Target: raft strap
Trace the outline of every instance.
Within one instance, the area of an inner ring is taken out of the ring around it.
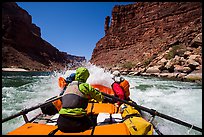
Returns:
[[[142,116],[140,114],[136,113],[134,114],[130,114],[125,116],[123,120],[122,119],[121,123],[125,121],[127,119],[134,116],[138,117]]]
[[[157,113],[157,111],[152,109],[155,113],[153,114],[151,119],[149,121],[153,126],[154,130],[156,131],[158,135],[163,135],[163,133],[161,133],[157,127],[153,124],[153,121]]]
[[[194,125],[190,126],[192,127],[186,132],[189,134],[190,134],[190,132]]]
[[[59,130],[58,126],[57,128],[50,132],[48,135],[53,135]]]
[[[95,128],[96,125],[94,124],[93,117],[93,113],[94,103],[92,101],[91,112],[91,119],[93,126],[93,128],[91,132],[91,135],[93,135]]]
[[[150,124],[152,124],[154,129],[157,133],[159,135],[163,135],[163,133],[161,133],[157,127],[152,123]]]

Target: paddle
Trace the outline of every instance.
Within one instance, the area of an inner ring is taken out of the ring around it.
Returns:
[[[14,118],[19,116],[22,115],[23,115],[26,122],[28,122],[28,120],[26,116],[27,113],[31,111],[39,108],[45,106],[50,103],[63,97],[61,96],[55,96],[55,98],[53,97],[54,98],[50,100],[45,102],[32,107],[29,107],[31,108],[21,110],[20,112],[10,116],[6,118],[2,119],[2,123]]]
[[[138,110],[142,110],[147,112],[151,114],[151,115],[158,116],[171,121],[184,126],[191,128],[198,131],[202,132],[202,129],[198,127],[188,123],[172,117],[158,112],[156,110],[147,108],[143,106],[137,105],[134,101],[134,103],[129,102],[125,100],[122,100],[114,96],[107,94],[103,92],[101,92],[103,96],[104,95],[105,96],[121,102],[129,105],[134,107]]]

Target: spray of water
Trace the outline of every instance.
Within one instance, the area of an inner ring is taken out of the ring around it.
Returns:
[[[202,86],[196,85],[195,83],[164,80],[158,78],[142,77],[128,77],[125,79],[129,79],[131,87],[129,92],[131,92],[130,97],[134,100],[140,105],[144,106],[148,108],[157,110],[159,112],[173,117],[197,126],[202,128]],[[161,117],[156,117],[154,122],[158,124],[158,127],[163,134],[170,135],[194,135],[194,134],[198,135],[203,134],[199,132],[186,127],[164,119],[160,118]]]
[[[180,119],[198,126],[202,128],[202,86],[199,86],[194,83],[173,81],[164,80],[155,78],[134,76],[134,77],[123,76],[130,82],[130,98],[135,101],[140,105],[142,105],[148,108],[152,108],[164,114]],[[16,113],[25,108],[28,108],[43,102],[47,99],[54,96],[59,95],[61,90],[58,86],[58,79],[60,76],[65,78],[76,70],[65,70],[59,72],[55,72],[48,76],[33,76],[25,79],[25,77],[20,80],[24,82],[24,84],[19,84],[16,86],[8,86],[2,87],[2,117],[4,118],[11,115]],[[198,135],[203,134],[191,129],[189,133],[189,128],[179,125],[167,120],[157,117],[156,117],[154,121],[162,133],[168,135],[182,135],[180,134],[189,135]],[[113,81],[111,78],[110,72],[89,63],[83,65],[89,70],[90,74],[89,78],[87,79],[87,83],[92,84],[101,84],[110,88]],[[9,121],[2,124],[2,134],[5,134],[14,129],[22,125],[24,122],[22,117],[20,117]],[[31,113],[28,113],[28,117],[30,118],[37,114],[42,110],[37,110]],[[3,83],[7,83],[16,77],[10,78],[2,78]]]

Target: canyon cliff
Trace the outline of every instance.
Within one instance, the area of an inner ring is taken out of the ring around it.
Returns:
[[[98,66],[100,66],[110,70],[118,69],[127,74],[130,72],[149,73],[170,73],[179,72],[186,76],[188,74],[194,71],[202,72],[202,2],[135,2],[137,3],[126,5],[117,5],[113,8],[111,17],[107,16],[105,20],[104,30],[106,35],[98,41],[95,48],[94,48],[90,62]]]
[[[41,29],[32,22],[32,16],[25,10],[20,7],[14,2],[3,2],[2,5],[2,68],[10,68],[12,67],[21,68],[32,71],[47,71],[60,70],[64,69],[67,64],[70,63],[74,65],[75,62],[81,62],[86,61],[85,57],[81,57],[68,54],[60,51],[49,43],[41,38]]]

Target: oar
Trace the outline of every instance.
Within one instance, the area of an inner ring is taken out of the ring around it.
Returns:
[[[41,107],[45,106],[51,102],[52,102],[61,98],[63,96],[56,96],[54,97],[50,100],[45,102],[32,107],[29,107],[31,108],[21,110],[20,112],[10,116],[6,118],[2,119],[2,123],[14,118],[15,118],[21,115],[26,116],[24,115],[31,111]]]
[[[147,108],[143,106],[137,105],[136,103],[132,103],[125,100],[122,100],[114,96],[107,94],[103,92],[101,92],[103,96],[104,95],[105,96],[116,100],[129,105],[135,107],[136,109],[145,111],[153,115],[161,117],[165,119],[169,120],[178,124],[180,124],[187,127],[191,128],[198,131],[202,132],[202,129],[198,127],[188,123],[172,117],[158,112],[156,110]]]

